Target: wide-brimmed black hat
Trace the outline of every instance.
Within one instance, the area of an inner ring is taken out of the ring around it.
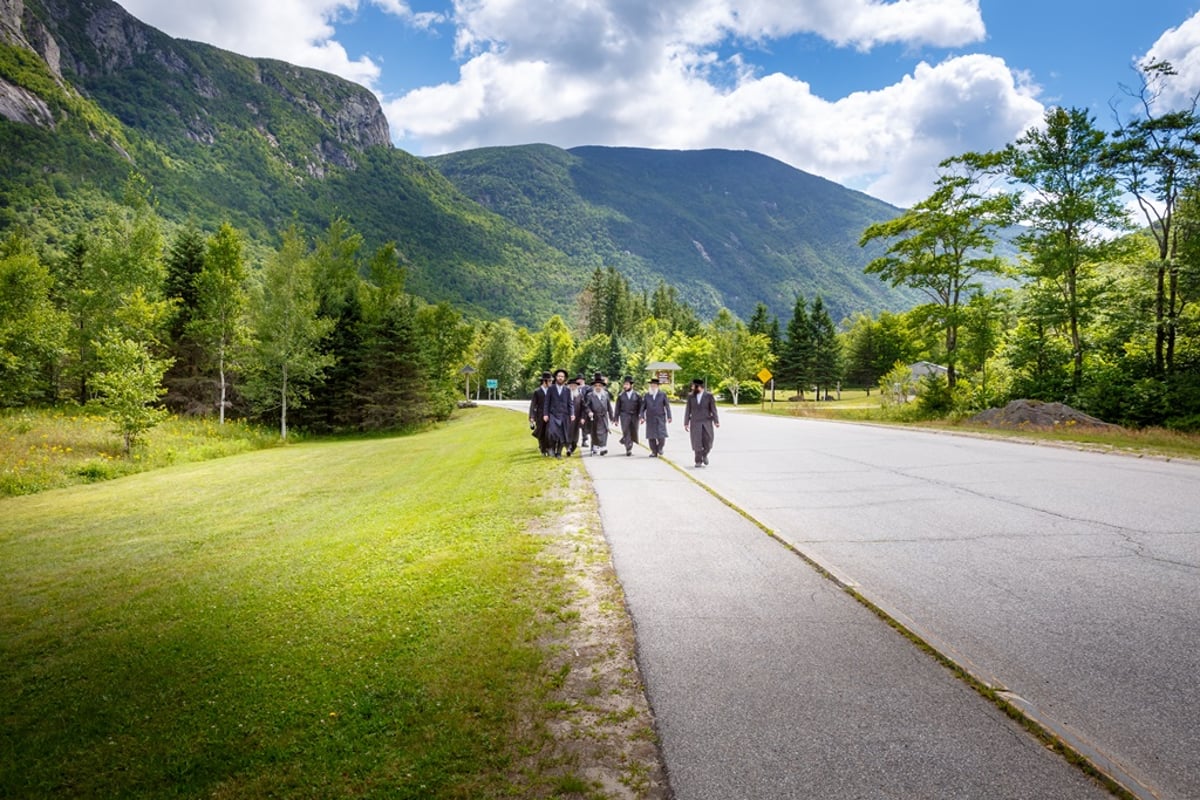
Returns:
[[[627,375],[623,377],[623,383],[628,383],[632,384],[633,383],[633,379],[631,376]]]
[[[704,386],[705,382],[703,378],[694,378],[691,382],[693,386]]]
[[[582,374],[577,374],[573,379],[572,377],[571,382],[583,382],[585,379]]]
[[[596,384],[607,385],[607,381],[603,377],[601,374],[597,373],[593,376],[592,384],[595,385]]]
[[[541,375],[541,380],[545,381],[546,380],[551,380],[553,376],[549,371],[543,371]]]
[[[660,384],[660,379],[656,376],[654,376],[649,379],[649,383],[654,384]]]

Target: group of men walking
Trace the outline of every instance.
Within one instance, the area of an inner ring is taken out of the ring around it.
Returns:
[[[558,458],[569,457],[578,449],[589,449],[592,455],[607,456],[609,426],[619,426],[626,456],[632,456],[633,446],[639,442],[639,424],[645,424],[645,434],[652,458],[661,457],[668,435],[668,425],[673,422],[670,402],[657,377],[651,377],[647,391],[642,393],[634,389],[632,376],[625,376],[621,390],[614,395],[610,394],[607,380],[599,373],[595,373],[589,386],[581,374],[568,382],[566,370],[559,369],[553,373],[546,371],[541,374],[541,384],[534,393],[529,406],[529,420],[532,433],[538,440],[541,455]],[[705,388],[703,379],[694,379],[685,405],[684,430],[690,434],[696,467],[706,466],[719,420],[715,399]]]

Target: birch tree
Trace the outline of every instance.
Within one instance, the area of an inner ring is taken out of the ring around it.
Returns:
[[[284,232],[281,246],[264,267],[260,281],[251,292],[249,323],[249,344],[246,352],[247,394],[256,407],[265,412],[278,411],[281,439],[288,438],[288,410],[300,407],[311,395],[312,387],[323,378],[324,372],[334,361],[334,355],[321,352],[320,345],[333,326],[333,320],[318,316],[318,303],[313,281],[313,267],[307,245],[298,229],[294,226]]]

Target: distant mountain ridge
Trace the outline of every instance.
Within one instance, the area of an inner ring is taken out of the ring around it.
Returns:
[[[340,215],[364,236],[369,248],[393,239],[407,260],[410,291],[481,317],[507,316],[522,325],[539,326],[552,312],[571,316],[574,298],[597,266],[616,266],[640,289],[666,281],[706,315],[725,305],[745,318],[760,300],[785,319],[797,294],[822,295],[835,314],[911,306],[910,297],[861,272],[870,255],[856,246],[864,227],[899,210],[755,153],[723,151],[679,152],[593,147],[565,150],[545,145],[483,149],[422,160],[392,146],[379,102],[369,90],[329,74],[268,59],[253,59],[167,35],[138,21],[110,0],[0,0],[0,231],[16,225],[43,230],[93,216],[87,204],[118,199],[130,172],[146,178],[162,216],[180,223],[190,220],[211,230],[226,219],[265,245],[293,221],[319,232]]]
[[[597,264],[613,264],[642,285],[660,278],[679,288],[683,297],[709,313],[724,305],[746,319],[760,301],[786,320],[799,293],[809,299],[819,294],[837,316],[859,311],[910,307],[914,297],[862,272],[877,250],[859,248],[857,240],[867,225],[899,215],[899,209],[755,152],[720,150],[674,151],[588,146],[565,150],[544,144],[468,151],[430,158],[430,162],[475,201],[529,230],[574,258]]]

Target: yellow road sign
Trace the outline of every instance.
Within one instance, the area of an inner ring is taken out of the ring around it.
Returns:
[[[764,368],[756,374],[761,382],[766,383],[772,379],[773,375],[768,369]]]

